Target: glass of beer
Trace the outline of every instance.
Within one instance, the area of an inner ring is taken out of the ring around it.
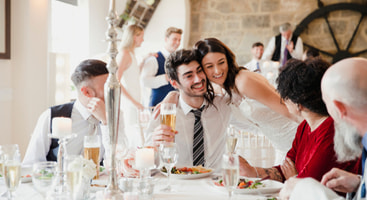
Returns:
[[[161,106],[160,114],[161,124],[163,124],[169,126],[174,130],[175,130],[176,120],[176,104],[168,103],[162,103]]]
[[[92,179],[98,179],[99,177],[99,163],[100,151],[101,141],[99,135],[92,135],[90,136],[85,136],[84,139],[84,158],[88,159],[89,161],[91,158],[96,165],[96,176]]]

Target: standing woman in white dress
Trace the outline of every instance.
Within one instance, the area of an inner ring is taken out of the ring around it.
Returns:
[[[284,158],[286,153],[291,147],[296,131],[297,126],[300,119],[290,114],[287,108],[281,99],[275,88],[261,75],[257,73],[249,71],[239,67],[236,62],[234,53],[222,42],[215,38],[207,38],[197,42],[194,48],[198,53],[205,72],[210,82],[215,84],[231,98],[231,102],[232,112],[237,120],[242,121],[250,121],[252,125],[258,127],[263,134],[271,141],[276,151],[276,155],[275,164],[281,164]]]
[[[140,103],[141,99],[140,74],[140,70],[136,60],[135,53],[135,48],[140,47],[144,39],[144,31],[142,27],[138,25],[133,24],[128,26],[124,31],[122,38],[120,52],[117,57],[118,66],[117,75],[121,83],[121,108],[124,114],[125,132],[128,138],[130,147],[135,147],[139,145],[140,140],[138,121],[138,116],[139,110],[144,109],[144,106]]]

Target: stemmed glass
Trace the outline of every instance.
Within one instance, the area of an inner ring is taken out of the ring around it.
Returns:
[[[68,155],[66,158],[66,179],[67,185],[71,193],[72,199],[78,199],[78,193],[81,187],[82,183],[83,163],[83,158],[79,155]]]
[[[236,131],[234,127],[230,126],[227,130],[226,138],[226,142],[227,152],[230,153],[234,154],[235,153],[237,144],[238,138]]]
[[[163,164],[167,170],[167,175],[168,181],[167,187],[163,188],[162,191],[168,192],[172,192],[172,190],[170,182],[170,177],[171,171],[173,167],[177,162],[178,158],[178,154],[177,145],[174,143],[166,143],[168,142],[160,144],[159,148],[159,152],[161,160]]]
[[[14,198],[14,194],[13,194],[19,185],[20,181],[21,171],[20,154],[18,145],[16,144],[12,144],[8,145],[2,145],[1,148],[3,160],[4,161],[3,166],[3,172],[6,188],[7,186],[7,197],[9,200]]]
[[[148,126],[151,116],[152,109],[150,108],[144,108],[143,110],[139,110],[139,126],[141,138],[141,145],[144,146],[145,144],[145,138],[144,133],[148,127]]]
[[[54,184],[56,184],[55,181],[57,170],[57,163],[52,161],[45,161],[47,162],[43,162],[35,163],[33,166],[32,179],[33,185],[38,192],[42,195],[44,199],[46,199],[48,191],[49,193],[53,187]]]
[[[222,166],[223,174],[223,178],[225,186],[228,192],[229,198],[227,199],[231,200],[232,198],[233,193],[237,186],[239,177],[239,160],[238,155],[230,153],[227,153],[223,155]]]

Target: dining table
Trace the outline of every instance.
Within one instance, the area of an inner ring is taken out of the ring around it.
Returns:
[[[168,183],[167,177],[161,173],[157,173],[151,177],[154,188],[153,193],[150,199],[159,200],[208,200],[206,199],[215,200],[219,200],[228,199],[228,191],[223,187],[216,186],[212,178],[219,175],[217,174],[213,174],[205,177],[184,179],[171,177],[170,183],[173,190],[172,192],[165,192],[161,191]],[[35,189],[31,180],[29,180],[25,183],[21,183],[15,193],[16,195],[15,200],[42,200],[43,198]],[[242,194],[234,193],[231,200],[261,200],[276,199],[278,195],[278,192],[264,194],[260,192],[256,192],[252,194]],[[104,191],[108,179],[108,175],[102,174],[98,180],[92,181],[92,185],[99,185],[97,186],[91,186],[90,191],[90,200],[101,199],[97,196],[100,191]],[[140,178],[132,178],[133,188],[131,192],[124,192],[124,200],[141,200],[137,187]],[[0,194],[6,192],[6,187],[4,181],[0,180]],[[7,198],[0,197],[0,199],[5,199]]]

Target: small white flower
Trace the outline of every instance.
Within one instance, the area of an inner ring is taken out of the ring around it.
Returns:
[[[96,164],[92,161],[94,160],[88,160],[84,158],[83,159],[83,178],[89,180],[93,178],[97,174],[96,169]]]

